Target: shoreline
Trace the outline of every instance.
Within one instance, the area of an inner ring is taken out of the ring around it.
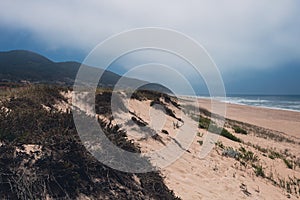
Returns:
[[[203,96],[193,96],[183,95],[179,97],[182,97],[183,99],[187,98],[198,99],[210,100],[217,101],[228,104],[239,105],[248,106],[258,108],[264,108],[268,109],[277,110],[289,111],[296,112],[300,113],[300,110],[285,108],[276,107],[272,106],[267,106],[255,105],[251,105],[243,103],[234,102],[226,100],[221,100],[217,98],[219,97],[214,98]],[[226,98],[228,98],[227,96]],[[230,99],[230,96],[229,97]]]
[[[241,103],[237,103],[225,101],[220,101],[223,103],[236,105],[247,106],[257,108],[261,108],[274,110],[287,111],[295,112],[300,113],[300,110],[296,110],[283,108],[275,107],[262,106],[250,105]]]
[[[300,139],[300,112],[288,110],[277,109],[246,105],[223,102],[222,103],[226,104],[226,118],[251,124],[265,128],[281,132]],[[211,112],[211,100],[209,99],[198,97],[191,97],[198,100],[199,106]]]

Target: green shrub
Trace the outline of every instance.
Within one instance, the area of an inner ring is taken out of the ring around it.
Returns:
[[[260,176],[264,178],[265,177],[265,173],[264,173],[262,165],[254,165],[253,163],[252,167],[254,168],[254,173],[255,171],[256,176]]]
[[[252,145],[253,147],[259,151],[261,151],[263,153],[268,153],[268,149],[262,147],[258,145]]]
[[[210,131],[212,133],[220,134],[220,135],[233,141],[240,142],[241,142],[241,140],[229,132],[227,129],[219,127],[215,124],[211,124],[208,129],[208,131]]]
[[[246,162],[254,162],[258,161],[258,156],[256,155],[251,151],[247,151],[244,147],[240,147],[239,150],[241,152],[240,154],[240,158],[244,160]]]
[[[227,130],[224,128],[219,127],[213,122],[208,118],[204,117],[200,115],[199,122],[199,128],[205,129],[213,133],[220,134],[220,135],[229,139],[237,142],[241,142],[241,140],[232,134]]]
[[[293,165],[292,161],[286,160],[288,159],[283,158],[283,160],[286,165],[289,169],[293,169]]]
[[[238,133],[246,135],[248,134],[247,131],[238,126],[234,126],[232,127],[236,134],[237,133]]]
[[[274,160],[276,158],[271,154],[270,153],[268,157],[271,159]]]
[[[233,141],[240,142],[241,142],[241,140],[232,134],[227,130],[223,128],[221,132],[221,136],[225,137]]]
[[[236,150],[231,147],[227,147],[223,150],[222,155],[224,156],[234,158],[237,160],[239,159],[240,155],[240,153]]]
[[[199,120],[199,126],[198,124],[199,128],[205,129],[208,129],[211,122],[212,121],[208,118],[204,117],[200,115]]]
[[[225,148],[224,144],[220,141],[218,141],[214,144],[217,146],[221,148],[221,149],[225,149]]]
[[[268,157],[271,159],[279,158],[283,158],[283,157],[280,153],[270,150],[269,153]]]

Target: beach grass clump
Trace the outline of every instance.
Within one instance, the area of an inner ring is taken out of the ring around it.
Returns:
[[[156,100],[163,96],[163,93],[157,92],[159,91],[147,90],[139,89],[137,90],[131,94],[131,99],[135,99],[140,101],[151,100]]]
[[[241,142],[241,140],[229,132],[227,129],[216,126],[218,125],[212,124],[209,128],[208,130],[213,133],[215,133],[219,134],[224,137],[233,141],[240,142]]]
[[[278,158],[283,160],[283,161],[289,169],[293,169],[294,166],[293,161],[286,159],[282,154],[272,150],[270,150],[269,153],[268,157],[271,159],[275,159]]]
[[[127,198],[146,199],[178,199],[172,191],[168,189],[160,172],[152,170],[146,173],[137,173],[136,176],[140,182],[139,186],[132,174],[120,171],[106,166],[93,157],[84,147],[77,133],[73,118],[72,113],[68,112],[61,112],[53,106],[56,102],[61,101],[63,97],[59,88],[40,86],[29,86],[33,88],[26,88],[15,96],[1,103],[6,108],[10,110],[9,112],[4,109],[0,109],[0,136],[2,145],[0,145],[0,167],[1,171],[0,184],[0,199],[79,199],[83,193],[89,198],[93,198],[97,196],[105,197],[107,199],[123,199]],[[98,123],[108,140],[114,145],[127,151],[134,153],[140,153],[140,148],[127,138],[126,132],[120,126],[112,124],[98,118]],[[107,159],[111,159],[111,153],[102,140],[91,135],[88,139],[88,143],[92,145],[96,144],[102,147],[101,152]],[[137,162],[140,167],[147,166],[153,169],[149,159],[139,154],[132,162]],[[104,98],[100,98],[98,93],[97,103],[100,105],[106,104],[109,96],[103,92]],[[28,152],[24,151],[25,146],[31,145],[38,146],[40,150],[36,150]],[[95,120],[93,116],[83,113],[79,115],[90,121]],[[52,111],[48,111],[40,104],[52,106]],[[92,127],[88,127],[88,132],[92,134],[97,133]],[[90,123],[85,124],[86,128]],[[101,183],[96,180],[101,180]]]
[[[198,124],[199,128],[204,129],[208,130],[206,129],[208,129],[211,122],[212,121],[208,118],[204,117],[200,115],[199,120],[199,126]]]
[[[237,133],[238,133],[246,135],[248,134],[248,132],[239,126],[236,126],[236,125],[232,127],[236,134]]]
[[[241,139],[238,138],[232,134],[227,130],[224,128],[222,128],[221,135],[222,136],[227,138],[233,141],[241,143],[239,142],[242,142]]]
[[[236,159],[237,160],[239,159],[240,155],[240,153],[236,150],[231,147],[227,147],[223,150],[222,155],[224,156]]]
[[[239,149],[235,149],[231,147],[226,147],[221,143],[216,143],[216,145],[223,149],[222,154],[222,156],[230,157],[240,162],[240,164],[246,167],[249,164],[253,166],[255,172],[261,169],[257,169],[258,167],[257,163],[259,163],[259,157],[253,152],[249,150],[245,149],[245,147],[240,147]],[[261,172],[256,172],[259,173]]]
[[[221,149],[225,149],[225,148],[224,144],[220,141],[218,141],[214,144],[217,146],[221,148]]]
[[[244,147],[240,147],[239,149],[240,153],[240,158],[246,162],[257,162],[258,160],[258,156],[256,155],[251,151],[246,150]]]
[[[283,160],[286,165],[289,169],[293,169],[293,165],[292,161],[290,161],[285,158],[283,158]]]
[[[262,165],[258,165],[252,164],[252,166],[257,177],[258,176],[262,176],[260,177],[265,178],[265,173],[263,169]]]
[[[278,186],[284,189],[285,189],[288,194],[295,194],[296,196],[300,195],[300,179],[299,179],[295,177],[288,177],[288,179],[286,179],[278,177]]]
[[[233,141],[241,143],[239,142],[242,142],[241,139],[240,139],[232,134],[226,129],[218,126],[216,124],[212,123],[208,128],[208,130],[209,132],[219,134],[224,137]]]
[[[268,149],[260,146],[258,145],[252,145],[255,149],[265,154],[266,153],[268,153]],[[251,146],[251,143],[250,144]]]
[[[278,152],[271,150],[269,150],[269,155],[267,156],[271,159],[277,159],[275,158],[283,159],[283,155]]]
[[[204,117],[200,115],[199,122],[199,128],[205,129],[212,133],[220,134],[220,135],[229,139],[233,141],[240,142],[241,142],[241,140],[232,134],[226,129],[218,126],[212,121],[208,118]]]

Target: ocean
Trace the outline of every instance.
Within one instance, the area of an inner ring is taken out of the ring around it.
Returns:
[[[261,107],[277,109],[286,110],[296,111],[300,112],[300,95],[228,95],[224,101],[224,99],[220,100],[225,102],[234,104],[247,105]]]

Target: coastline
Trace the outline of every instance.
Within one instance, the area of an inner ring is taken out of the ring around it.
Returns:
[[[232,96],[226,96],[226,99],[224,100],[219,99],[222,97],[218,97],[214,98],[214,100],[219,101],[223,103],[230,104],[238,105],[242,105],[254,107],[264,108],[276,110],[282,110],[287,111],[300,112],[300,109],[297,108],[297,109],[286,108],[273,106],[257,105],[251,105],[246,103],[242,103],[237,101],[234,101],[228,100],[234,97]],[[211,100],[211,97],[207,96],[195,96],[183,95],[180,97],[185,98],[190,98],[195,99],[197,98],[202,99]],[[260,101],[265,101],[267,102],[269,100],[257,100]],[[252,101],[254,100],[249,100],[245,99],[244,101]],[[300,96],[298,95],[290,95],[293,96]],[[270,95],[265,95],[268,96]]]
[[[269,108],[231,103],[221,102],[226,104],[227,109],[226,114],[226,118],[251,124],[265,128],[281,132],[294,137],[300,138],[300,112],[288,110]],[[209,99],[198,97],[197,99],[200,107],[207,109],[209,111],[211,111],[211,100]]]

